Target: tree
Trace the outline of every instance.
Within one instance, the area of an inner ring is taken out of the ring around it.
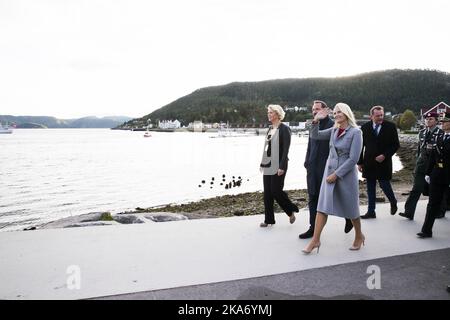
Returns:
[[[414,114],[411,110],[407,109],[403,114],[401,117],[400,122],[400,129],[405,130],[410,130],[416,124],[417,120]]]

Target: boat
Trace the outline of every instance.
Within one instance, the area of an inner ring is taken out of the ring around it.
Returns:
[[[12,134],[13,130],[12,132],[12,128],[11,130],[8,125],[3,126],[0,122],[0,134]]]
[[[150,127],[151,126],[147,126],[146,131],[144,135],[144,137],[151,137],[151,135],[149,131]]]

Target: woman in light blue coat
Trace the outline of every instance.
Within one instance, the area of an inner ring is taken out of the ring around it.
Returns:
[[[338,103],[334,108],[333,112],[335,120],[335,126],[325,130],[319,130],[318,121],[329,115],[325,110],[318,113],[314,118],[310,132],[311,139],[330,139],[330,150],[320,190],[313,238],[303,252],[309,254],[316,248],[318,253],[321,244],[320,239],[321,233],[327,221],[328,214],[350,219],[355,229],[355,238],[352,246],[349,250],[359,250],[364,243],[365,238],[361,231],[359,204],[359,188],[357,164],[362,148],[362,135],[361,130],[357,127],[352,110],[347,104],[342,103]]]

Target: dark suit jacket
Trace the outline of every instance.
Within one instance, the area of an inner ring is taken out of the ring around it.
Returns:
[[[358,165],[363,164],[363,177],[371,179],[388,180],[392,179],[392,157],[400,146],[398,136],[396,125],[393,122],[383,121],[379,134],[376,136],[373,130],[373,125],[372,121],[370,121],[361,126],[363,137],[363,146]],[[377,156],[382,154],[386,157],[382,163],[378,163],[375,159]]]
[[[279,132],[279,164],[279,168],[286,171],[288,167],[288,160],[289,162],[288,156],[291,140],[291,129],[287,126],[282,123],[281,122],[278,128]]]
[[[307,182],[308,194],[313,195],[319,195],[320,189],[325,167],[329,153],[330,148],[329,145],[329,140],[321,140],[313,139],[309,138],[308,142],[307,151],[305,159],[304,165],[307,171]],[[334,122],[328,117],[319,122],[319,130],[327,129],[333,126]]]

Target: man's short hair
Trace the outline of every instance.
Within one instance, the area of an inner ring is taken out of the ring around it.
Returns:
[[[371,108],[370,111],[370,115],[374,115],[373,114],[375,110],[379,110],[384,112],[384,108],[381,106],[375,106]]]
[[[324,102],[320,100],[314,100],[313,104],[317,104],[316,103],[321,105],[322,108],[328,108],[327,104]]]

